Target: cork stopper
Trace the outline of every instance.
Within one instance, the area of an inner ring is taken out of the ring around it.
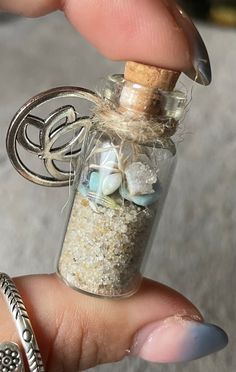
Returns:
[[[146,87],[159,89],[167,91],[173,90],[175,86],[180,75],[180,72],[164,69],[153,66],[143,64],[130,61],[126,63],[124,76],[126,80],[142,85]]]
[[[161,110],[160,99],[160,95],[158,90],[169,91],[173,90],[180,74],[180,72],[163,69],[156,67],[130,61],[126,63],[124,75],[126,82],[123,88],[120,99],[120,108],[122,111],[127,110],[143,113],[147,115],[155,115],[159,114]]]

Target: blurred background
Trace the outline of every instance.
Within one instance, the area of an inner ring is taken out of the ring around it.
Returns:
[[[230,26],[235,27],[236,25],[236,0],[178,0],[177,2],[185,9],[187,13],[193,17],[210,22],[214,22],[220,25]]]
[[[236,370],[235,336],[235,323],[236,205],[236,174],[235,157],[236,151],[235,102],[236,77],[234,72],[236,60],[235,1],[189,1],[179,1],[197,20],[197,25],[208,47],[213,69],[213,81],[210,87],[205,88],[191,83],[183,78],[180,87],[192,96],[191,108],[186,114],[183,139],[178,143],[178,164],[146,270],[146,276],[160,281],[183,293],[200,308],[206,320],[222,326],[229,333],[230,345],[220,353],[191,363],[175,365],[156,365],[128,358],[118,364],[96,367],[90,371],[169,372],[232,372]],[[28,182],[17,174],[7,158],[5,147],[5,137],[11,118],[23,103],[38,92],[60,85],[75,85],[93,88],[99,79],[109,74],[122,72],[124,64],[111,62],[102,57],[75,32],[59,12],[36,20],[23,19],[5,14],[0,15],[1,80],[0,99],[0,119],[1,125],[0,152],[0,270],[13,275],[54,272],[59,252],[67,213],[63,208],[68,199],[68,189],[54,189],[42,188]]]

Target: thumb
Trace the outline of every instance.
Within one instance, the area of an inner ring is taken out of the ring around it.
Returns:
[[[124,300],[107,300],[89,297],[72,290],[65,285],[54,275],[16,278],[15,282],[23,298],[36,335],[47,372],[63,371],[74,372],[87,369],[98,364],[117,361],[129,354],[154,362],[177,362],[195,359],[216,351],[227,345],[227,337],[223,330],[213,325],[202,323],[202,317],[196,308],[186,299],[178,293],[167,287],[149,280],[144,280],[140,291],[132,297]],[[18,337],[13,325],[9,320],[9,316],[6,306],[1,306],[2,312],[0,322],[1,333],[0,341],[6,340],[19,342]]]

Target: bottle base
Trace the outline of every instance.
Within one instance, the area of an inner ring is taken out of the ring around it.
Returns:
[[[58,269],[56,273],[60,280],[64,282],[67,286],[76,291],[82,294],[97,298],[106,299],[111,299],[116,300],[128,298],[135,294],[139,289],[141,285],[142,281],[142,277],[143,276],[139,275],[139,278],[136,278],[135,283],[130,290],[128,290],[122,293],[114,293],[112,294],[108,293],[104,293],[101,291],[98,293],[91,291],[88,290],[90,289],[84,289],[76,286],[72,284],[61,274],[59,270]]]

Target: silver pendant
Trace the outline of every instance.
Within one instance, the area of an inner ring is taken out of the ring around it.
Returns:
[[[7,147],[8,155],[15,169],[25,178],[39,185],[52,187],[67,186],[74,180],[76,165],[84,144],[86,136],[92,124],[90,117],[84,117],[79,115],[75,108],[71,105],[62,106],[48,115],[47,119],[33,115],[33,111],[43,105],[58,98],[76,98],[83,99],[96,104],[99,98],[96,93],[84,88],[76,87],[59,87],[44,92],[37,95],[24,104],[16,114],[11,123],[8,131],[6,143]],[[28,168],[21,159],[19,152],[19,146],[28,152],[38,156],[43,162],[48,175],[39,174]],[[36,143],[29,138],[28,131],[30,126],[38,129],[38,142]],[[73,137],[66,143],[56,147],[55,143],[60,139],[73,130]],[[59,166],[60,163],[70,163],[70,170],[63,170],[63,166]]]

